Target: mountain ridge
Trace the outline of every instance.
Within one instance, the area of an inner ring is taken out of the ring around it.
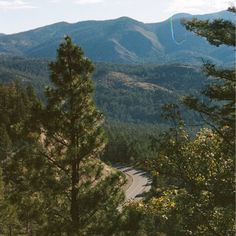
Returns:
[[[70,35],[74,40],[78,44],[84,49],[86,56],[97,62],[108,62],[126,64],[133,64],[152,63],[156,64],[173,63],[181,63],[198,64],[202,63],[202,59],[210,60],[220,64],[231,64],[234,52],[226,47],[219,53],[216,52],[217,48],[210,45],[203,39],[186,30],[181,24],[181,19],[183,15],[189,19],[195,17],[189,14],[184,13],[180,13],[165,21],[157,23],[144,23],[128,17],[121,17],[116,19],[99,21],[93,20],[74,23],[60,22],[28,31],[15,34],[5,35],[0,35],[0,54],[37,58],[54,58],[56,53],[56,49],[65,35]],[[231,13],[224,11],[218,13],[196,16],[202,19],[208,18],[213,19],[221,17],[231,19]],[[222,60],[222,55],[226,55]]]

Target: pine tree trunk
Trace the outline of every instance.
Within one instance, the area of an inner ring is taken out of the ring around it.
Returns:
[[[77,173],[77,165],[76,160],[73,160],[72,167],[72,177],[71,179],[72,183],[71,200],[71,215],[72,223],[73,235],[76,235],[76,232],[78,228],[78,223],[77,201],[77,196],[78,192],[77,187],[78,182]]]
[[[9,236],[12,236],[12,228],[13,227],[9,226]]]

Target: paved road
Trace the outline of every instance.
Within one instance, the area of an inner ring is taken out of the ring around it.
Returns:
[[[149,191],[151,188],[151,181],[148,176],[144,171],[134,169],[133,167],[121,166],[115,166],[115,168],[116,168],[122,172],[127,176],[128,182],[124,188],[125,193],[126,197],[126,201],[133,199],[140,199],[142,198],[144,193]]]

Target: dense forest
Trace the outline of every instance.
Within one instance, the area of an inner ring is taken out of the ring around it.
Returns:
[[[93,79],[96,87],[95,94],[95,100],[98,107],[105,115],[107,119],[121,122],[144,123],[167,123],[161,116],[161,108],[164,103],[170,103],[181,99],[182,95],[190,94],[197,95],[199,91],[209,82],[201,71],[199,67],[195,67],[186,65],[168,65],[164,66],[152,65],[139,65],[135,66],[129,65],[123,65],[103,63],[96,64],[96,69],[93,75]],[[48,66],[49,61],[43,60],[29,59],[16,57],[2,56],[0,59],[0,77],[2,82],[18,81],[25,86],[30,84],[34,87],[39,98],[45,103],[44,87],[50,85]],[[197,119],[195,114],[182,107],[182,111],[189,120]]]
[[[59,46],[56,59],[52,62],[39,60],[8,57],[1,57],[0,64],[0,235],[8,236],[21,235],[33,236],[42,235],[75,236],[90,235],[119,236],[138,235],[143,236],[178,235],[235,236],[234,212],[235,208],[235,68],[223,68],[208,62],[203,65],[202,69],[184,65],[171,65],[161,66],[153,65],[131,66],[104,64],[96,64],[97,69],[70,37],[66,36]],[[186,29],[204,38],[211,44],[217,47],[223,45],[235,48],[235,25],[230,21],[218,19],[213,21],[192,19],[183,23]],[[126,183],[125,176],[110,165],[117,162],[135,166],[148,172],[152,180],[152,189],[143,199],[126,202],[122,186]],[[228,10],[235,13],[235,7]],[[227,34],[222,35],[222,27]]]

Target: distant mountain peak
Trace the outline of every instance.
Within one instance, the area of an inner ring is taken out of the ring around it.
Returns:
[[[126,20],[137,21],[133,19],[133,18],[125,16],[121,16],[121,17],[114,19],[117,20]]]
[[[134,23],[138,23],[145,24],[142,22],[137,20],[126,16],[124,16],[114,19],[110,20],[116,22],[125,22]]]
[[[171,17],[174,19],[188,18],[189,18],[194,16],[188,13],[178,13],[176,14],[175,14]]]

